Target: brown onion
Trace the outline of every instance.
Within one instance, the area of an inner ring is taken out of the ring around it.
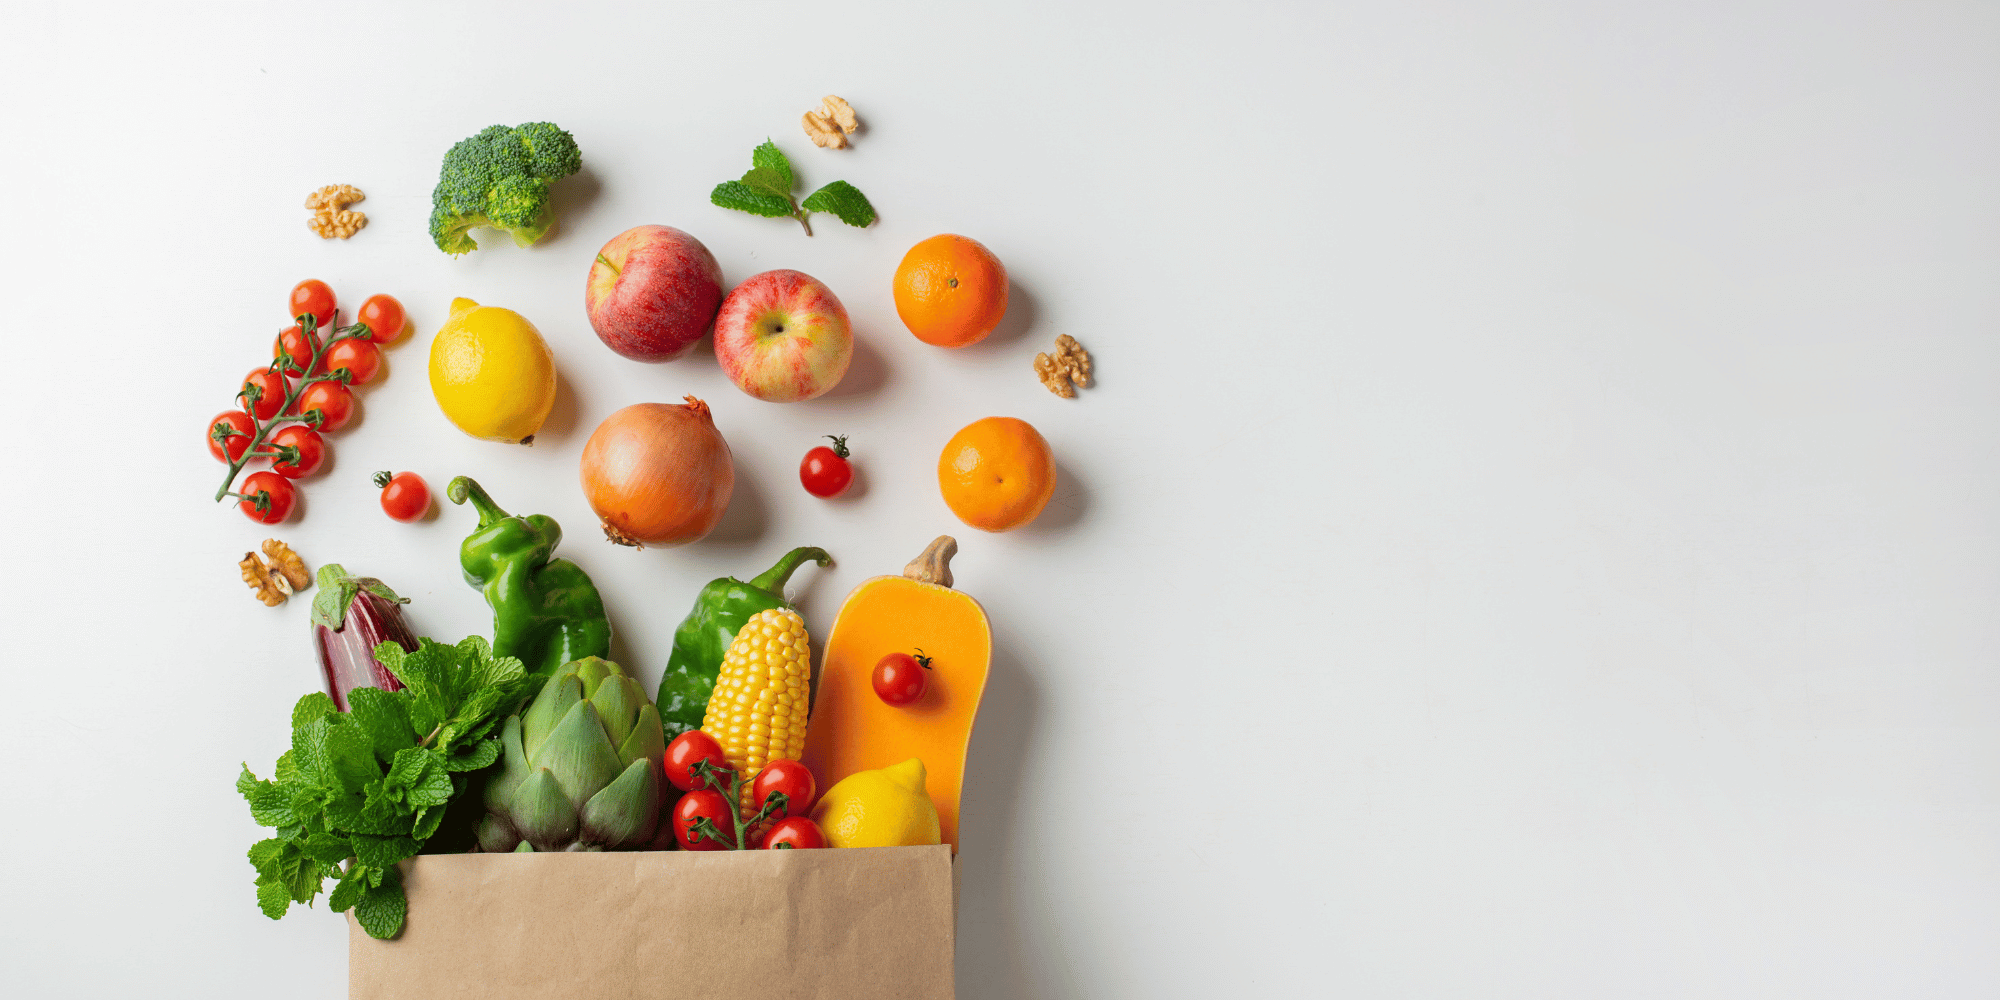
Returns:
[[[593,433],[582,452],[580,478],[585,495],[609,539],[620,544],[673,546],[697,540],[711,531],[721,519],[733,492],[734,474],[731,453],[703,401],[688,395],[686,404],[642,403],[625,407],[607,418]]]

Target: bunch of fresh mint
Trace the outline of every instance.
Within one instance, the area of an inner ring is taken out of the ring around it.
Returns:
[[[446,804],[466,789],[466,774],[489,766],[500,756],[500,740],[488,737],[521,695],[526,672],[516,657],[494,657],[486,639],[473,635],[453,646],[422,639],[413,653],[390,641],[377,646],[374,654],[406,687],[398,692],[362,687],[349,692],[349,712],[340,713],[329,696],[316,692],[299,699],[292,712],[293,748],[277,760],[273,781],[260,781],[245,765],[237,784],[258,824],[276,828],[277,835],[252,845],[247,855],[255,868],[258,903],[269,918],[280,919],[294,902],[311,904],[329,877],[339,879],[328,898],[334,912],[353,910],[363,930],[379,940],[396,936],[408,910],[396,863],[417,854],[444,819]]]
[[[753,167],[739,180],[720,183],[711,192],[711,202],[717,206],[767,217],[791,217],[800,222],[809,237],[812,231],[806,217],[812,212],[830,212],[850,226],[864,227],[876,220],[876,213],[864,195],[846,181],[838,180],[829,183],[807,196],[802,205],[793,199],[794,176],[789,160],[769,139],[753,150]]]

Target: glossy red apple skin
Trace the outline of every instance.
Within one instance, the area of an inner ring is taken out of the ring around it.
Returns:
[[[710,330],[723,296],[722,272],[714,256],[698,239],[679,229],[661,225],[642,225],[623,232],[605,245],[593,261],[586,284],[586,309],[594,331],[607,346],[626,358],[644,362],[662,362],[682,356]]]
[[[846,310],[829,288],[810,276],[794,270],[773,270],[754,275],[732,290],[722,304],[715,323],[715,350],[724,373],[743,391],[759,399],[774,402],[794,402],[819,396],[834,387],[844,375],[853,356],[853,339]]]

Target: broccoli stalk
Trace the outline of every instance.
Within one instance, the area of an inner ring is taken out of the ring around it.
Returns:
[[[555,222],[548,195],[553,182],[577,172],[581,165],[580,152],[572,136],[552,123],[541,122],[514,127],[492,126],[454,145],[445,155],[433,197],[430,233],[438,248],[455,256],[478,248],[468,232],[473,226],[491,226],[507,232],[519,246],[527,247],[541,240]]]

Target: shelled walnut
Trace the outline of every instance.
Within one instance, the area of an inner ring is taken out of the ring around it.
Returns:
[[[308,195],[304,206],[314,213],[308,222],[309,229],[326,240],[336,237],[348,239],[368,222],[365,214],[347,209],[348,205],[364,200],[366,195],[353,185],[338,184],[325,186]]]
[[[1055,354],[1038,353],[1034,360],[1034,368],[1043,385],[1052,392],[1064,398],[1075,398],[1074,387],[1089,387],[1091,383],[1091,357],[1071,335],[1064,334],[1057,338]]]
[[[242,578],[262,604],[274,607],[285,602],[290,595],[309,586],[312,578],[301,558],[278,539],[266,539],[261,547],[269,561],[260,560],[256,553],[248,551],[238,563]]]
[[[802,118],[802,125],[809,138],[817,145],[823,148],[845,148],[847,144],[846,135],[854,133],[858,129],[859,123],[851,106],[843,99],[833,94],[823,98],[819,109],[806,112]]]

